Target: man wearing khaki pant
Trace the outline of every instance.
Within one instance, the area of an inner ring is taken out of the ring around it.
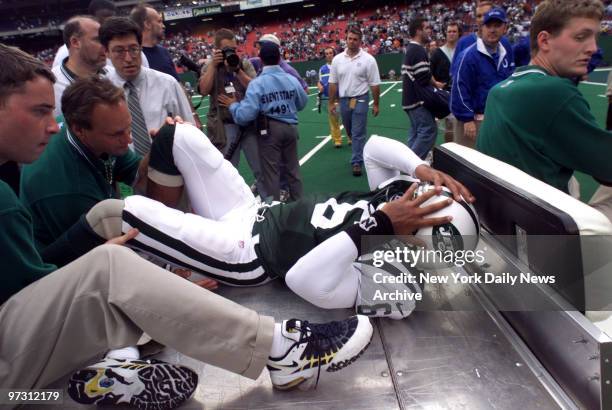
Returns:
[[[31,217],[7,184],[0,180],[0,245],[2,249],[3,272],[0,279],[0,387],[28,389],[43,387],[66,374],[97,359],[107,350],[135,344],[143,332],[186,355],[251,378],[256,378],[266,364],[274,368],[271,377],[276,388],[290,388],[317,374],[317,370],[336,370],[346,365],[364,349],[373,334],[368,319],[357,315],[333,326],[310,324],[294,319],[275,324],[271,317],[265,317],[201,288],[142,259],[132,251],[120,246],[138,234],[136,229],[118,237],[120,224],[108,218],[122,201],[103,201],[40,255],[34,246]],[[31,164],[42,153],[51,136],[59,130],[54,117],[53,73],[39,61],[17,49],[0,44],[0,60],[4,62],[0,78],[0,164],[9,161]],[[197,375],[190,369],[157,361],[121,360],[108,358],[72,375],[68,391],[74,400],[88,404],[129,404],[143,408],[153,405],[172,408],[189,398],[197,384]],[[85,255],[60,269],[43,261],[58,254]],[[321,343],[324,339],[340,349],[331,356]],[[307,368],[300,357],[307,348],[311,366]],[[100,236],[109,240],[106,245],[96,247],[100,242]],[[298,362],[299,372],[289,365]]]

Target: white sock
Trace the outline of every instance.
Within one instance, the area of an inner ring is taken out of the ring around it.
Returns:
[[[294,341],[283,336],[282,331],[282,323],[275,323],[275,327],[273,337],[272,344],[270,352],[270,357],[279,357],[284,355],[290,347],[295,341]]]
[[[136,360],[140,359],[140,354],[139,350],[137,346],[129,346],[124,348],[111,350],[106,354],[105,358],[119,359],[132,360]]]

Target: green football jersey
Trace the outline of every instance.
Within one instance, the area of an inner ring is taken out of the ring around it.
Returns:
[[[303,256],[323,241],[368,217],[382,204],[402,196],[413,182],[406,179],[398,179],[376,190],[369,192],[346,192],[334,195],[318,194],[310,195],[295,202],[261,208],[259,213],[261,216],[255,224],[253,230],[253,235],[259,235],[259,244],[256,248],[256,252],[268,274],[273,277],[284,277],[288,270]]]

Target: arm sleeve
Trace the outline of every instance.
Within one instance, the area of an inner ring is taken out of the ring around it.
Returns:
[[[180,83],[180,80],[174,63],[170,54],[166,49],[162,47],[163,52],[168,63],[170,68],[170,73],[168,73],[172,76]]]
[[[368,72],[368,84],[369,86],[373,86],[380,85],[381,80],[377,63],[373,56],[370,59],[370,66]]]
[[[292,76],[297,79],[300,85],[303,89],[307,89],[309,87],[299,74],[295,68],[294,68],[288,64],[286,64],[286,66],[285,71]]]
[[[464,53],[460,59],[457,72],[453,79],[453,84],[451,92],[451,111],[459,121],[466,122],[474,121],[473,94],[476,88],[474,84],[475,74],[472,65],[466,57],[468,54]]]
[[[194,118],[192,113],[191,106],[184,91],[182,87],[178,82],[174,82],[174,87],[173,91],[176,105],[176,112],[173,112],[173,115],[179,115],[187,122],[194,123]]]
[[[229,110],[234,120],[238,125],[245,126],[250,122],[256,119],[260,111],[258,91],[259,89],[259,84],[255,83],[254,79],[247,88],[245,98],[238,103],[234,103],[230,105]]]
[[[426,53],[425,49],[421,47],[418,52],[417,59],[412,63],[415,63],[414,67],[415,67],[414,73],[415,77],[415,81],[420,85],[424,87],[430,85],[431,81],[431,76],[430,63]]]
[[[45,276],[57,268],[53,265],[45,264],[34,245],[31,219],[25,210],[18,207],[3,210],[0,214],[0,223],[2,227],[0,231],[0,242],[3,246],[2,259],[3,269],[10,267],[12,271],[3,273],[0,277],[0,304],[27,285]]]
[[[297,92],[298,93],[297,97],[297,103],[296,105],[299,111],[303,110],[307,104],[308,100],[308,96],[304,90],[304,89],[298,87]]]
[[[98,236],[88,223],[85,214],[84,214],[54,242],[41,250],[41,255],[44,261],[51,263],[60,267],[65,266],[95,248],[105,243],[107,239]]]
[[[128,185],[132,185],[135,181],[138,171],[139,166],[141,159],[139,155],[135,153],[130,149],[126,154],[118,158],[115,166],[115,170],[116,180],[124,183]]]
[[[612,153],[612,133],[601,128],[597,123],[586,101],[576,88],[574,95],[561,107],[563,107],[551,120],[550,136],[554,136],[554,141],[543,145],[542,149],[546,150],[547,155],[559,163],[569,168],[583,172],[603,181],[612,181],[612,161],[610,161],[610,153]]]
[[[337,63],[335,66],[334,62],[335,60],[334,58],[330,67],[330,71],[328,83],[332,83],[337,84],[338,82]]]

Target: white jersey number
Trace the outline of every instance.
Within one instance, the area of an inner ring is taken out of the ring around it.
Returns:
[[[368,207],[368,201],[362,200],[359,201],[354,204],[344,203],[338,204],[335,198],[331,198],[324,203],[316,204],[310,221],[315,228],[326,229],[334,228],[342,223],[349,212],[355,209],[361,209],[363,213],[360,219],[369,216]],[[331,214],[327,211],[331,207],[332,212]]]

